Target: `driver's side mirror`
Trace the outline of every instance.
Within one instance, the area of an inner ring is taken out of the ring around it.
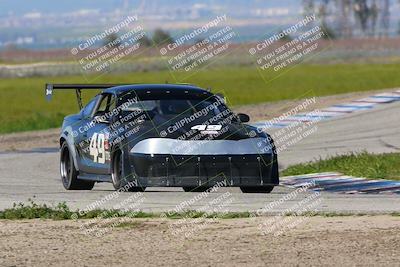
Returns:
[[[240,122],[241,122],[245,123],[250,121],[250,119],[249,115],[242,113],[238,113],[237,116],[239,118]]]
[[[110,120],[102,118],[104,116],[95,116],[93,120],[97,123],[104,123],[109,124],[110,122]]]

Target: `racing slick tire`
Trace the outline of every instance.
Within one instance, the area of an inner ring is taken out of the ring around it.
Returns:
[[[241,191],[244,193],[269,193],[273,190],[274,186],[246,186],[244,187],[240,187]]]
[[[111,174],[112,178],[112,183],[114,187],[116,190],[123,189],[123,191],[136,192],[144,192],[146,188],[147,187],[137,187],[127,186],[128,182],[124,177],[126,177],[125,174],[123,166],[124,166],[124,161],[121,150],[117,150],[114,154],[113,156],[112,165],[112,170]]]
[[[274,189],[274,185],[271,185],[267,186],[246,186],[240,187],[241,191],[244,193],[269,193]],[[272,167],[272,171],[271,175],[274,177],[279,177],[279,173],[277,161],[275,160],[273,163]]]
[[[182,187],[185,192],[204,192],[206,191],[211,188],[207,186],[200,186],[196,187],[192,186],[187,186],[189,187]]]
[[[61,147],[60,160],[60,170],[61,178],[63,185],[66,190],[91,190],[94,186],[95,182],[82,180],[78,179],[78,172],[75,167],[73,158],[70,152],[68,147],[67,142],[63,142]]]

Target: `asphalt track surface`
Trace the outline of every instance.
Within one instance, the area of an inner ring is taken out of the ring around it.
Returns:
[[[400,151],[400,102],[380,105],[371,110],[362,111],[326,121],[319,122],[315,131],[309,136],[281,152],[279,158],[281,167],[341,153],[364,150],[376,153]],[[111,184],[97,184],[92,191],[68,191],[64,190],[59,178],[58,163],[59,157],[58,152],[53,149],[44,149],[36,152],[0,153],[0,209],[12,207],[13,203],[27,202],[29,198],[38,203],[56,204],[64,201],[72,208],[84,209],[89,205],[101,202],[100,208],[111,208],[115,205],[129,199],[135,193],[123,193],[109,201],[102,201],[106,197],[114,192]],[[265,210],[270,213],[278,213],[297,204],[303,200],[315,193],[311,191],[302,192],[291,198],[286,196],[295,190],[279,186],[270,194],[242,194],[238,188],[223,188],[197,201],[193,201],[198,193],[183,192],[182,188],[149,188],[142,194],[140,204],[134,207],[142,210],[155,212],[171,210],[183,206],[187,209],[201,209],[210,204],[212,200],[216,200],[212,206],[217,210],[222,208],[217,205],[224,203],[223,210],[236,211],[254,211],[265,207],[272,203],[277,204]],[[400,212],[400,199],[399,195],[383,194],[376,195],[368,194],[344,194],[322,193],[317,197],[320,201],[316,209],[323,212],[379,213]],[[229,196],[229,202],[220,202],[221,196]],[[286,197],[286,201],[279,201]]]

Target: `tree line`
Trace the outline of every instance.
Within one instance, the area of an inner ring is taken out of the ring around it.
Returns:
[[[356,36],[383,37],[388,37],[390,28],[390,0],[302,0],[303,10],[305,14],[317,14],[321,24],[327,31],[331,33],[331,37],[350,38]]]

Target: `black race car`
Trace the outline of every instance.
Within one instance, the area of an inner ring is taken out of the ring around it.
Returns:
[[[204,191],[215,185],[238,187],[244,192],[253,193],[258,192],[269,193],[279,181],[277,156],[274,147],[273,141],[269,135],[243,123],[250,121],[247,114],[235,114],[226,106],[224,97],[192,85],[180,84],[148,84],[132,85],[90,84],[86,85],[76,84],[47,84],[45,89],[47,98],[51,98],[54,89],[75,89],[80,109],[79,113],[65,117],[60,134],[60,170],[63,186],[68,190],[91,190],[96,182],[111,182],[115,189],[129,191],[142,191],[147,187],[157,186],[174,187],[182,187],[186,191]],[[103,90],[82,108],[81,91],[88,89]]]

